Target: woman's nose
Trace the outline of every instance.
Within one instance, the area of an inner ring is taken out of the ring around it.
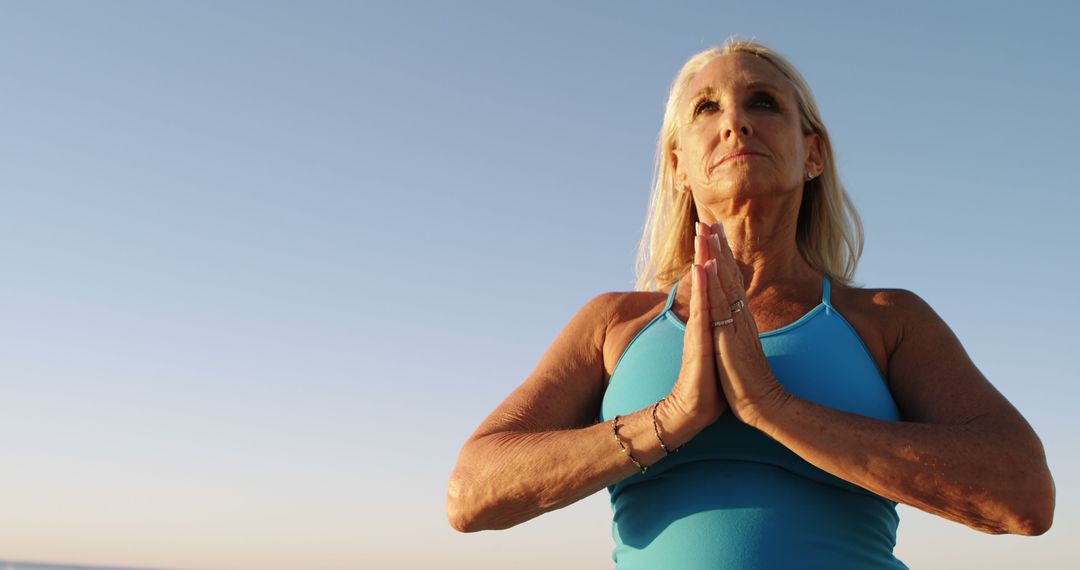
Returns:
[[[747,118],[743,113],[736,111],[730,111],[722,118],[721,127],[721,131],[722,139],[726,141],[736,134],[742,137],[747,137],[753,135],[753,128]]]

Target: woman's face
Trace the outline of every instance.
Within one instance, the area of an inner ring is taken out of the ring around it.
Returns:
[[[740,198],[801,190],[807,171],[817,175],[821,170],[820,138],[815,134],[803,135],[794,91],[785,78],[772,64],[751,54],[733,53],[718,57],[706,65],[690,83],[679,104],[681,127],[678,132],[678,146],[674,152],[676,182],[679,187],[689,185],[699,205]]]

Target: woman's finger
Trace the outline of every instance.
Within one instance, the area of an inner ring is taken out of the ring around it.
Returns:
[[[715,382],[715,340],[712,334],[709,318],[709,304],[704,289],[706,283],[705,270],[699,265],[695,264],[690,267],[690,283],[691,287],[689,315],[684,336],[684,345],[680,378],[687,378],[689,383],[684,387],[683,398],[678,398],[692,410],[696,410],[698,405],[706,404],[715,398],[715,394],[710,396],[709,384]]]
[[[704,290],[706,282],[704,268],[696,264],[691,267],[691,293],[689,317],[687,323],[686,334],[684,342],[696,348],[697,354],[701,357],[711,357],[713,353],[713,341],[708,317],[710,313],[709,300]]]
[[[722,224],[715,223],[710,226],[711,234],[718,236],[718,241],[720,250],[717,255],[719,259],[728,261],[730,270],[737,278],[740,287],[745,288],[745,284],[743,278],[742,273],[735,261],[734,255],[726,238],[726,234]]]
[[[717,224],[710,225],[698,222],[698,233],[706,238],[706,243],[708,246],[706,260],[712,258],[720,262],[722,258],[721,254],[722,250],[715,244],[719,242],[714,241],[717,236],[717,228],[721,226]]]
[[[709,246],[711,255],[725,271],[718,271],[718,275],[722,278],[720,280],[727,298],[732,302],[740,297],[739,287],[735,280],[741,279],[741,274],[730,255],[730,251],[725,255],[720,239],[717,234],[712,234],[709,238]],[[723,276],[730,275],[730,279]],[[732,267],[736,269],[732,273]]]
[[[695,256],[694,263],[703,267],[705,263],[709,258],[709,246],[707,238],[700,234],[697,234],[694,239]]]
[[[709,318],[710,312],[710,299],[706,290],[708,282],[704,265],[709,258],[707,238],[700,233],[705,224],[700,224],[698,228],[699,234],[695,236],[695,263],[691,268],[691,293],[689,318],[687,324],[687,337],[685,341],[693,346],[701,347],[701,353],[712,355],[712,336]]]
[[[749,313],[743,309],[736,313],[732,313],[732,304],[743,298],[742,289],[735,281],[737,279],[728,269],[726,264],[711,260],[715,270],[714,286],[723,300],[721,310],[727,316],[723,318],[734,318],[734,322],[730,325],[724,326],[734,332],[738,332],[740,318]],[[712,314],[719,312],[714,308]]]
[[[744,327],[755,336],[758,334],[756,324],[749,311],[746,307],[746,294],[742,279],[741,273],[725,240],[718,240],[722,246],[723,256],[728,263],[721,263],[718,269],[720,281],[726,284],[725,290],[729,295],[726,299],[729,305],[741,300],[743,306],[738,313],[733,314],[735,320],[732,326],[736,332]],[[717,238],[716,233],[712,237]]]
[[[731,317],[730,304],[721,282],[718,263],[715,259],[709,259],[705,265],[707,276],[707,287],[710,304],[710,313],[711,321],[723,321]]]

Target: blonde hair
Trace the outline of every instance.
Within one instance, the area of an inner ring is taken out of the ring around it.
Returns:
[[[699,221],[691,193],[681,191],[676,187],[671,156],[676,147],[679,124],[677,107],[686,89],[697,73],[716,57],[732,53],[748,53],[767,60],[786,77],[795,92],[804,133],[817,133],[822,140],[824,168],[820,175],[804,185],[796,231],[796,244],[801,255],[810,266],[826,275],[835,283],[850,284],[863,249],[863,231],[858,213],[840,181],[829,136],[807,82],[789,61],[771,49],[752,40],[729,40],[721,47],[708,49],[691,57],[678,73],[670,89],[659,137],[650,204],[635,264],[636,290],[667,290],[689,270],[693,260],[694,223]]]

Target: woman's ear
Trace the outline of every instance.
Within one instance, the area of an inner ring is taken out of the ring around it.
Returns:
[[[824,146],[821,137],[816,133],[812,133],[806,136],[806,146],[808,153],[805,166],[804,171],[810,173],[815,177],[819,176],[824,169]]]
[[[681,152],[678,148],[671,151],[671,161],[673,173],[673,177],[676,191],[683,192],[688,191],[687,175],[685,171],[679,167],[681,160]]]

